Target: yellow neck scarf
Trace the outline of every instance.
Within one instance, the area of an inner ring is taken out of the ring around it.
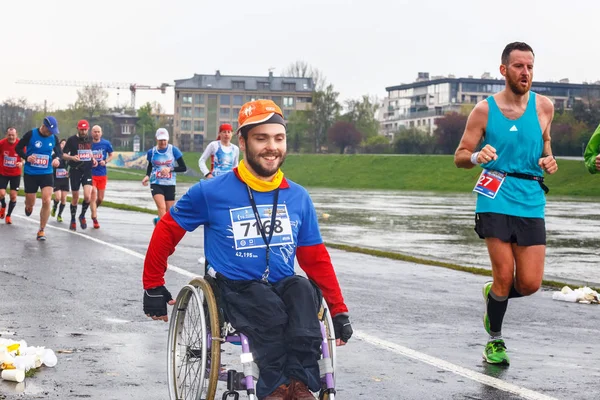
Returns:
[[[241,179],[252,189],[259,192],[266,192],[274,190],[279,187],[282,181],[284,176],[283,172],[279,168],[272,181],[264,181],[257,178],[248,170],[245,164],[244,160],[240,160],[238,167],[238,172]]]

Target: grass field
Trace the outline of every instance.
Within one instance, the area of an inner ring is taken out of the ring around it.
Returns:
[[[481,170],[478,166],[470,170],[459,169],[454,166],[452,155],[321,155],[309,154],[301,155],[293,154],[288,156],[283,168],[286,176],[298,183],[307,187],[321,187],[347,189],[371,189],[394,190],[429,191],[463,193],[471,191]],[[546,177],[546,182],[550,189],[549,195],[596,197],[600,195],[600,185],[596,184],[598,178],[588,173],[582,161],[558,159],[559,171],[554,175]],[[124,169],[109,168],[109,179],[138,180],[143,178],[145,171]],[[185,153],[184,157],[187,167],[199,172],[198,161],[200,153]],[[178,174],[178,182],[197,182],[199,177]]]

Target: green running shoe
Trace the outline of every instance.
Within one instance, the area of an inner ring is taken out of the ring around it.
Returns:
[[[509,365],[510,363],[509,358],[506,352],[506,347],[504,342],[502,339],[493,340],[488,342],[483,353],[483,357],[486,362],[490,364],[496,364]]]
[[[487,312],[487,305],[489,293],[491,289],[492,285],[492,281],[484,283],[483,290],[482,290],[484,301],[484,314],[483,321],[484,327],[489,336],[490,333],[491,335],[490,324],[490,323]]]
[[[56,207],[52,207],[51,212],[51,216],[54,217],[55,217],[56,213]]]
[[[63,219],[61,215],[58,215],[57,218],[57,222],[63,222]]]

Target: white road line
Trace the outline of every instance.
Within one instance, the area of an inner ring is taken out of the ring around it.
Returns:
[[[453,364],[449,362],[385,340],[376,337],[360,331],[354,331],[354,337],[378,347],[456,374],[499,390],[520,396],[525,399],[534,400],[557,400],[557,399],[511,383]],[[145,255],[137,252],[81,233],[68,230],[68,229],[47,225],[46,228],[50,228],[68,233],[77,235],[81,237],[123,252],[127,254],[143,260]],[[199,276],[169,263],[168,269],[172,271],[191,278]],[[32,223],[38,224],[40,222],[33,219],[21,216],[15,215],[17,217]]]

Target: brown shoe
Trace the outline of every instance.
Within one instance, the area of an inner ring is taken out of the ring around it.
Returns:
[[[288,400],[288,386],[283,384],[282,384],[273,392],[269,395],[263,398],[263,400]]]
[[[289,400],[315,400],[315,398],[306,385],[300,381],[292,379],[289,389],[290,395]]]

